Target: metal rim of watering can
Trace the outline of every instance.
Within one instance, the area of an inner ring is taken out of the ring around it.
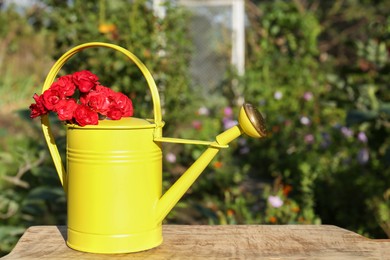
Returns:
[[[253,126],[260,135],[261,136],[266,136],[267,134],[267,132],[264,118],[263,117],[256,107],[249,103],[245,103],[243,106],[246,114]]]

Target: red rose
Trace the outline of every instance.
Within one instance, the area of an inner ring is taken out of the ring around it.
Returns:
[[[48,111],[45,107],[43,103],[43,96],[41,95],[34,94],[34,96],[33,97],[36,103],[30,105],[31,115],[30,113],[30,118],[34,118],[45,114],[49,112]]]
[[[68,99],[66,100],[60,100],[56,107],[55,111],[57,114],[59,119],[63,121],[65,120],[69,121],[72,120],[74,113],[78,105],[74,99]]]
[[[33,118],[46,114],[51,111],[56,112],[58,117],[61,121],[68,121],[82,126],[89,125],[97,125],[99,120],[99,116],[107,117],[113,120],[117,120],[123,117],[128,117],[133,115],[133,105],[131,99],[122,93],[116,92],[109,88],[100,85],[98,81],[98,77],[90,71],[84,70],[73,74],[60,77],[51,85],[49,89],[45,90],[42,95],[33,95],[35,102],[29,106],[31,111],[30,117]]]
[[[107,115],[110,119],[115,120],[120,120],[123,115],[122,111],[119,109],[115,108],[111,108],[108,112]]]
[[[122,117],[128,117],[133,115],[133,109],[132,102],[129,97],[128,97],[122,93],[118,92],[114,92],[116,93],[112,96],[113,102],[113,109],[119,109],[122,113]]]
[[[67,75],[65,76],[59,77],[57,81],[52,84],[50,88],[54,88],[57,89],[62,96],[68,97],[72,96],[75,92],[76,87],[73,81],[73,77],[71,75]]]
[[[51,111],[55,109],[55,107],[62,98],[63,100],[63,96],[60,93],[56,88],[50,88],[47,90],[42,94],[43,98],[43,104],[47,110]]]
[[[98,77],[94,74],[91,72],[87,70],[83,70],[83,71],[76,72],[72,75],[73,79],[73,81],[80,91],[84,93],[89,91],[98,84]]]
[[[80,100],[82,104],[86,105],[92,109],[92,110],[97,112],[103,115],[107,115],[107,113],[109,110],[111,105],[111,101],[110,96],[112,95],[113,91],[110,89],[106,87],[100,86],[96,86],[96,87],[95,91],[92,91],[85,95],[81,95]]]
[[[115,93],[116,92],[111,89],[107,87],[100,85],[96,85],[95,90],[96,91],[105,93],[107,96],[111,96],[115,94]]]
[[[80,126],[91,125],[97,125],[98,123],[98,113],[93,111],[86,106],[84,105],[78,105],[74,112],[74,117],[76,121]]]

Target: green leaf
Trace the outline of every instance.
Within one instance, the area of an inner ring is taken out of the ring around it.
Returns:
[[[31,191],[28,197],[28,199],[32,200],[36,199],[41,200],[55,200],[62,196],[63,196],[64,193],[62,189],[61,188],[57,188],[41,186],[36,188]]]
[[[382,112],[383,112],[390,115],[390,103],[386,102],[388,103],[381,103],[379,107],[379,111]]]
[[[348,112],[347,115],[346,121],[347,125],[351,125],[358,124],[375,119],[378,115],[377,111],[364,111],[356,110],[352,110]]]

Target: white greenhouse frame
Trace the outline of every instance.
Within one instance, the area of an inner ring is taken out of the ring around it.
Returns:
[[[187,7],[198,6],[231,6],[232,10],[232,25],[231,23],[232,30],[231,41],[232,39],[231,59],[231,63],[236,69],[239,75],[243,75],[245,71],[245,5],[244,0],[177,0],[176,2],[180,5]],[[153,7],[157,16],[164,17],[165,13],[164,8],[162,4],[168,0],[153,0]]]

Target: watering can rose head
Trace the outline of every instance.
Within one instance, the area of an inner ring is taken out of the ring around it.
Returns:
[[[99,118],[108,118],[114,120],[118,120],[124,117],[129,117],[133,115],[133,107],[131,99],[122,93],[116,92],[109,88],[101,85],[98,81],[98,77],[90,71],[84,70],[72,74],[59,77],[51,86],[40,95],[35,94],[33,97],[35,101],[30,107],[31,113],[30,117],[33,118],[47,114],[51,111],[55,112],[60,120],[69,123],[77,124],[81,126],[90,125],[97,125]]]

